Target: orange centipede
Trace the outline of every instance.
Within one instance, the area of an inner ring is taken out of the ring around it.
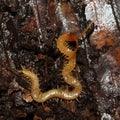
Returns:
[[[56,8],[56,12],[59,18],[63,25],[63,27],[62,34],[58,38],[56,42],[57,47],[61,53],[65,56],[66,56],[66,59],[63,64],[63,68],[61,73],[66,83],[73,87],[73,89],[74,90],[70,91],[67,89],[60,89],[62,88],[56,89],[52,89],[46,92],[41,92],[39,81],[39,79],[37,75],[35,73],[24,68],[20,71],[31,80],[31,95],[33,99],[34,100],[38,102],[44,102],[50,99],[55,97],[67,100],[71,100],[75,99],[79,96],[82,91],[82,86],[79,80],[73,76],[71,74],[76,65],[76,53],[78,49],[78,37],[82,36],[86,33],[93,23],[92,21],[88,27],[87,27],[83,33],[80,33],[80,30],[78,26],[78,22],[77,19],[72,10],[72,4],[71,6],[70,2],[57,2],[57,0],[55,0]],[[66,61],[67,59],[67,63]]]
[[[58,38],[57,43],[57,47],[63,55],[67,56],[67,58],[68,62],[66,63],[65,61],[64,63],[62,71],[62,75],[64,79],[65,82],[70,85],[74,87],[75,88],[71,91],[67,90],[69,89],[64,89],[64,90],[60,88],[61,89],[53,89],[46,92],[41,92],[40,88],[38,87],[40,87],[39,80],[38,76],[33,72],[30,71],[24,68],[21,71],[22,73],[30,79],[31,83],[31,95],[33,99],[34,100],[38,102],[44,102],[51,98],[57,97],[60,98],[67,100],[72,100],[78,97],[80,94],[82,90],[82,86],[79,80],[78,80],[74,77],[71,75],[71,73],[74,68],[76,64],[76,54],[78,47],[78,41],[76,35],[67,33],[62,35]],[[75,48],[71,50],[69,47],[69,43],[68,46],[66,43],[69,42],[74,42],[75,44]]]

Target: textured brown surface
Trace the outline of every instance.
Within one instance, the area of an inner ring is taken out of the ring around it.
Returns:
[[[72,101],[67,101],[55,98],[47,101],[43,103],[37,103],[31,99],[30,94],[30,86],[27,80],[19,71],[21,69],[21,65],[28,69],[35,71],[38,76],[39,76],[41,84],[41,89],[43,92],[53,88],[65,87],[66,86],[61,75],[61,71],[64,58],[60,53],[56,46],[56,41],[62,30],[61,21],[59,21],[55,12],[54,0],[47,1],[42,0],[44,4],[37,4],[37,7],[29,5],[30,0],[1,0],[0,5],[0,120],[66,120],[100,120],[103,113],[107,113],[112,116],[116,120],[120,120],[120,95],[119,91],[120,85],[120,71],[118,66],[120,65],[120,45],[119,34],[117,30],[113,32],[115,39],[115,43],[109,43],[109,40],[107,40],[107,44],[100,46],[98,41],[99,50],[92,43],[91,45],[89,39],[94,29],[92,25],[86,34],[86,39],[84,43],[84,38],[79,38],[79,48],[77,54],[77,64],[76,69],[78,78],[80,78],[83,86],[83,91],[81,95],[76,99]],[[85,17],[85,6],[86,6],[82,0],[70,0],[73,7],[73,12],[78,15],[78,20],[81,33],[89,24]],[[36,19],[35,10],[39,12],[40,16],[40,20]],[[105,82],[106,78],[102,79],[104,75],[109,76],[109,81]],[[40,36],[39,27],[42,31],[42,40]],[[35,2],[39,0],[33,0]]]

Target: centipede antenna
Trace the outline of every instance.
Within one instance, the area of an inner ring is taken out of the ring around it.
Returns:
[[[87,27],[88,28],[84,28],[86,29],[81,33],[80,34],[79,36],[84,38],[85,35],[90,28],[94,23],[96,21],[93,21],[95,20],[91,21]]]

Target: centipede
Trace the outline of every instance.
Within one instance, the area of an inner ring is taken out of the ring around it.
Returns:
[[[72,6],[70,2],[59,2],[56,0],[55,0],[56,10],[57,15],[58,19],[62,22],[63,28],[62,32],[58,38],[57,37],[56,44],[57,48],[62,54],[62,55],[66,57],[66,58],[63,63],[63,67],[61,71],[61,73],[63,77],[64,82],[73,87],[72,91],[67,88],[65,89],[60,88],[58,89],[52,89],[45,92],[42,92],[40,88],[41,85],[39,81],[40,81],[37,75],[32,71],[22,68],[21,72],[30,80],[31,84],[31,95],[34,101],[41,103],[46,101],[52,98],[60,98],[66,100],[71,100],[75,99],[81,94],[82,90],[82,86],[80,80],[79,80],[75,77],[72,74],[72,72],[76,66],[76,55],[78,48],[78,40],[79,36],[85,34],[86,32],[90,27],[93,23],[91,23],[83,33],[80,33],[79,24],[78,26],[78,21],[72,10]]]
[[[68,62],[66,63],[65,61],[63,64],[62,75],[64,79],[64,81],[68,84],[74,88],[72,89],[74,90],[70,91],[67,89],[60,89],[62,88],[56,89],[52,89],[46,92],[41,92],[40,88],[39,79],[37,75],[35,73],[24,68],[21,71],[24,75],[30,79],[31,85],[31,95],[34,101],[35,100],[37,102],[44,102],[52,98],[59,98],[67,100],[72,100],[78,97],[80,94],[82,90],[82,86],[79,80],[75,78],[75,77],[71,75],[72,70],[75,68],[76,64],[76,54],[78,47],[78,43],[77,38],[74,34],[68,33],[61,35],[58,39],[56,45],[57,43],[57,48],[59,49],[61,53],[66,56]],[[73,49],[71,49],[69,43],[71,42],[75,44],[75,45]]]

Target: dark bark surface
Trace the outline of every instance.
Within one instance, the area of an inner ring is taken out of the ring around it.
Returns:
[[[32,70],[39,76],[41,84],[41,90],[44,92],[49,90],[53,88],[58,88],[67,86],[63,79],[61,74],[62,66],[64,58],[59,51],[56,46],[56,41],[62,31],[62,25],[60,20],[58,20],[55,10],[54,0],[45,0],[41,2],[38,0],[1,0],[0,5],[0,120],[100,120],[102,115],[107,112],[109,114],[116,120],[120,120],[120,92],[118,88],[120,87],[120,68],[119,70],[120,63],[120,46],[119,33],[115,31],[113,33],[116,39],[115,43],[107,40],[102,47],[100,45],[98,50],[92,45],[90,41],[90,37],[96,27],[93,24],[88,30],[85,36],[79,39],[79,48],[77,54],[75,73],[80,80],[83,86],[83,91],[80,96],[76,100],[68,101],[56,98],[51,99],[43,103],[38,103],[34,101],[26,102],[32,100],[29,96],[30,89],[30,85],[25,77],[19,72],[22,68],[22,66],[27,69]],[[77,15],[80,26],[80,32],[83,32],[90,22],[86,20],[85,13],[85,8],[86,6],[82,0],[70,0],[73,7],[73,11],[75,15]],[[104,83],[103,76],[108,71],[106,70],[110,70],[112,75],[108,75],[109,77],[110,83]],[[108,85],[111,91],[104,89],[106,87],[103,85]],[[110,60],[114,58],[117,63],[113,64],[114,60]],[[34,1],[34,5],[31,4],[31,1]],[[116,82],[117,87],[113,88]],[[39,13],[35,13],[36,10]]]

